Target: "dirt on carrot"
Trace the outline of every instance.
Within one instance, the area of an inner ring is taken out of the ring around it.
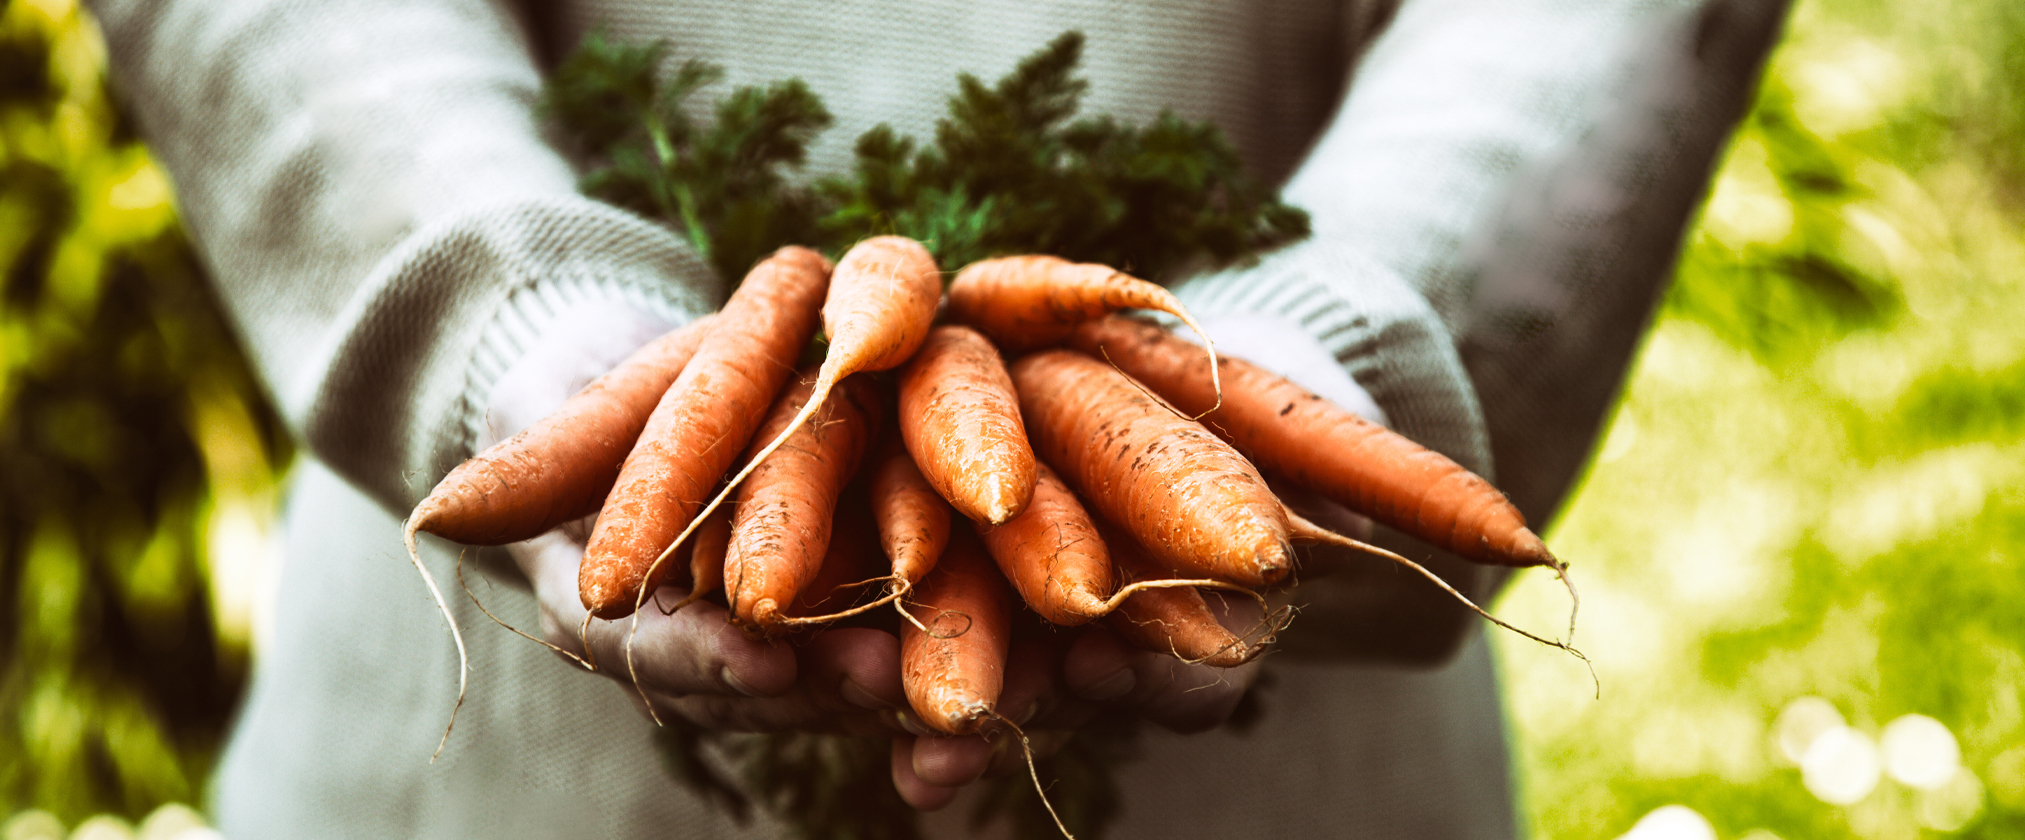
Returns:
[[[1185,661],[1229,669],[1250,661],[1265,651],[1279,626],[1269,621],[1242,637],[1225,627],[1202,593],[1194,588],[1156,588],[1135,592],[1105,619],[1107,625],[1141,649],[1169,654]],[[1119,574],[1126,582],[1149,581],[1175,577],[1173,571],[1152,560],[1131,538],[1107,525],[1101,528]]]
[[[912,360],[903,368],[899,390],[899,426],[908,451],[929,483],[962,514],[975,521],[996,526],[1021,513],[1034,493],[1036,465],[1019,412],[1018,399],[999,353],[985,337],[964,326],[938,326]]]
[[[1009,372],[1021,397],[1022,413],[1038,455],[1106,519],[1118,525],[1163,562],[1188,573],[1257,589],[1283,581],[1293,569],[1285,510],[1253,466],[1222,440],[1149,395],[1142,387],[1103,362],[1072,351],[1053,350],[1034,354],[1016,361]]]
[[[871,509],[877,523],[881,545],[890,563],[892,592],[903,593],[919,582],[937,563],[950,539],[952,511],[948,504],[926,481],[896,435],[887,438],[869,483]]]
[[[1029,608],[1051,623],[1067,627],[1083,624],[1108,613],[1107,601],[1115,587],[1111,555],[1094,522],[1067,485],[1044,464],[1039,466],[1033,500],[1024,512],[1002,525],[975,524],[976,531],[995,563]]]
[[[846,379],[840,389],[841,399],[830,401],[815,414],[814,421],[789,434],[786,446],[758,467],[737,493],[729,547],[724,562],[724,583],[733,621],[763,634],[779,631],[796,596],[818,573],[827,550],[840,492],[855,472],[886,413],[885,396],[872,380],[863,376]],[[773,407],[756,440],[771,439],[796,418],[813,395],[817,381],[813,371],[804,369]]]
[[[956,529],[941,561],[916,590],[915,603],[909,608],[929,630],[911,625],[902,626],[902,684],[914,713],[929,727],[948,736],[974,733],[994,713],[1003,684],[1011,634],[1011,592],[968,529]]]
[[[579,573],[580,596],[586,608],[599,618],[612,619],[631,614],[658,580],[665,550],[695,522],[703,501],[750,438],[814,331],[818,303],[827,287],[830,266],[817,252],[791,247],[780,250],[754,268],[720,312],[702,346],[657,405],[601,511]]]

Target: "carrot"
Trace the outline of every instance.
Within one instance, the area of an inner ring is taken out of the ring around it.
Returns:
[[[1002,525],[976,524],[977,533],[999,568],[1028,606],[1052,624],[1072,627],[1092,620],[1110,611],[1106,601],[1115,586],[1111,556],[1092,519],[1061,479],[1044,464],[1039,466],[1033,500],[1023,513]]]
[[[1144,320],[1113,316],[1079,326],[1068,343],[1076,349],[1106,358],[1183,411],[1203,414],[1203,422],[1263,470],[1287,478],[1390,527],[1479,563],[1517,567],[1546,566],[1558,575],[1579,607],[1579,600],[1564,563],[1552,555],[1515,506],[1496,488],[1450,459],[1384,427],[1369,422],[1278,375],[1238,358],[1224,357],[1220,363],[1232,386],[1220,395],[1203,386],[1203,360],[1193,345]]]
[[[867,444],[883,419],[884,409],[877,386],[867,377],[845,379],[841,400],[831,402],[818,412],[816,422],[789,433],[790,444],[752,473],[752,480],[739,488],[732,523],[731,539],[724,563],[724,581],[734,623],[744,624],[759,632],[774,633],[788,621],[787,610],[803,587],[817,574],[826,551],[839,494],[857,468]],[[806,368],[776,402],[754,443],[785,430],[811,401],[819,380]]]
[[[896,436],[889,438],[869,483],[871,509],[877,523],[882,547],[891,564],[892,580],[889,590],[894,595],[902,595],[922,579],[937,563],[951,536],[951,508],[930,486]]]
[[[952,535],[944,558],[922,582],[919,601],[930,617],[927,625],[915,619],[901,629],[902,687],[914,712],[928,727],[948,735],[964,735],[979,732],[989,718],[1019,739],[1037,794],[1065,837],[1074,839],[1049,801],[1039,778],[1029,738],[1017,725],[997,712],[1010,650],[1011,605],[1006,583],[990,566],[974,536],[960,530]]]
[[[1220,390],[1215,350],[1208,336],[1177,298],[1161,286],[1098,264],[1074,263],[1053,256],[1032,255],[983,260],[962,269],[949,288],[949,316],[955,322],[973,325],[1005,349],[1016,353],[1058,344],[1069,337],[1076,324],[1127,308],[1148,309],[1171,313],[1204,338],[1212,389]]]
[[[1171,654],[1182,660],[1226,668],[1235,667],[1258,657],[1272,640],[1270,634],[1256,641],[1235,634],[1223,626],[1201,593],[1193,588],[1159,588],[1139,591],[1123,602],[1107,619],[1108,626],[1142,649]],[[1172,572],[1151,559],[1130,538],[1107,527],[1103,531],[1120,575],[1131,582],[1172,577]],[[1267,626],[1277,630],[1276,622]]]
[[[829,347],[815,379],[811,396],[794,418],[765,446],[759,449],[704,507],[699,515],[710,514],[821,407],[836,384],[853,373],[886,370],[903,364],[924,342],[940,297],[941,279],[932,257],[920,244],[904,237],[884,236],[864,240],[847,252],[832,274],[821,312]],[[689,536],[693,523],[668,540],[650,566],[658,566]]]
[[[664,610],[664,614],[670,614],[705,597],[723,586],[724,563],[730,535],[730,519],[728,512],[721,510],[708,517],[698,529],[690,547],[688,563],[690,592],[680,601]]]
[[[1009,593],[1004,581],[991,566],[972,535],[955,532],[943,557],[916,592],[929,622],[944,632],[931,632],[912,625],[902,627],[902,684],[911,706],[927,727],[953,736],[974,733],[995,710],[1003,684],[1011,634]]]
[[[820,255],[805,248],[783,248],[753,268],[719,314],[706,341],[658,404],[604,506],[588,544],[579,578],[581,600],[594,616],[610,619],[631,614],[652,590],[665,548],[710,512],[697,507],[743,447],[814,331],[817,301],[826,290],[829,266]]]
[[[1019,514],[1034,493],[1036,462],[1020,419],[1017,398],[998,351],[981,334],[959,325],[934,328],[925,344],[902,371],[899,392],[900,429],[908,449],[928,482],[959,511],[974,521],[999,525]]]
[[[463,699],[468,679],[468,658],[461,634],[433,577],[419,559],[417,533],[427,532],[469,545],[499,545],[533,538],[561,524],[596,512],[617,476],[626,453],[640,433],[662,393],[687,365],[708,331],[711,315],[651,341],[567,400],[552,414],[457,466],[412,511],[404,527],[405,546],[451,629],[460,659],[459,697],[436,753],[440,755]]]
[[[723,586],[725,565],[731,531],[730,516],[720,513],[707,518],[700,530],[693,545],[690,559],[691,593],[687,600],[695,600]]]
[[[654,407],[697,350],[715,316],[707,316],[648,343],[563,403],[555,412],[454,468],[411,513],[407,525],[411,532],[428,532],[466,545],[501,545],[533,538],[561,524],[597,512]]]
[[[1377,424],[1371,423],[1284,378],[1242,360],[1225,356],[1220,365],[1229,377],[1221,408],[1203,382],[1205,365],[1195,346],[1150,322],[1122,317],[1111,317],[1078,327],[1069,345],[1088,354],[1108,359],[1186,413],[1207,412],[1203,421],[1263,469],[1283,476],[1387,525],[1478,562],[1519,567],[1560,565],[1501,492],[1453,461]]]
[[[1248,587],[1262,587],[1282,581],[1293,568],[1285,510],[1250,463],[1223,441],[1144,392],[1140,386],[1102,362],[1072,351],[1054,350],[1023,357],[1010,368],[1029,433],[1042,460],[1056,468],[1104,518],[1120,526],[1160,560],[1175,568]]]

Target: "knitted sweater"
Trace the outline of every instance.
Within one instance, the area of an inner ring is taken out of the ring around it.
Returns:
[[[398,517],[471,450],[493,383],[573,308],[620,305],[677,324],[717,305],[724,284],[669,230],[574,194],[572,167],[543,133],[533,109],[542,66],[594,27],[631,42],[670,37],[678,54],[724,65],[727,86],[801,76],[838,119],[812,151],[809,175],[842,170],[855,136],[880,121],[925,138],[957,71],[993,78],[1064,29],[1086,32],[1087,109],[1141,122],[1166,109],[1221,125],[1251,167],[1313,215],[1315,235],[1250,267],[1181,281],[1177,290],[1199,314],[1271,313],[1287,318],[1338,359],[1403,432],[1496,479],[1535,523],[1550,517],[1585,458],[1677,250],[1680,234],[1783,18],[1783,0],[1411,0],[1403,4],[1319,0],[1012,3],[878,0],[803,8],[774,0],[585,0],[520,7],[502,0],[98,0],[114,69],[177,189],[185,221],[265,379],[310,454],[291,501],[277,618],[218,786],[220,824],[238,836],[628,836],[689,830],[708,836],[771,836],[772,822],[736,829],[658,772],[648,726],[613,683],[569,673],[547,654],[505,634],[475,634],[473,696],[444,762],[425,763],[452,694],[454,652],[399,554]],[[1249,732],[1157,737],[1120,773],[1128,795],[1119,836],[1510,836],[1513,830],[1495,684],[1482,642],[1440,601],[1344,585],[1315,588],[1314,609],[1288,641],[1316,655],[1273,664],[1265,719]],[[532,599],[510,586],[491,593],[502,616],[533,624]],[[1386,669],[1370,659],[1447,664],[1427,673]],[[447,575],[455,551],[432,543],[425,559]],[[1439,556],[1435,568],[1467,582],[1472,570]],[[465,627],[485,620],[460,604]]]

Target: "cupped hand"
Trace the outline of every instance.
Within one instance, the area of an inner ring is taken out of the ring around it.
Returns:
[[[725,608],[701,601],[667,613],[686,593],[677,587],[664,587],[631,619],[586,622],[577,580],[589,519],[506,548],[537,596],[541,625],[535,635],[573,663],[624,683],[644,714],[675,714],[716,730],[897,731],[895,710],[905,707],[898,676],[898,642],[891,634],[873,630],[837,629],[799,645],[753,639],[728,622]],[[481,448],[537,421],[637,348],[668,330],[667,322],[617,303],[598,301],[562,312],[500,377],[489,396],[479,442]]]
[[[584,623],[587,614],[577,594],[577,570],[584,546],[567,528],[508,548],[533,587],[540,607],[540,637],[573,663],[625,683],[643,714],[677,714],[705,728],[723,731],[824,731],[869,734],[894,732],[906,702],[900,686],[898,639],[875,628],[832,628],[798,644],[753,638],[729,622],[726,608],[701,600],[667,613],[687,592],[665,585],[632,618]]]

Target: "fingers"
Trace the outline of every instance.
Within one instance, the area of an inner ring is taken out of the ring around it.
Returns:
[[[757,697],[778,696],[793,687],[797,672],[795,654],[789,646],[751,639],[727,621],[727,609],[701,601],[668,615],[654,606],[660,601],[678,602],[684,592],[667,586],[632,617],[612,621],[592,620],[587,627],[582,621],[586,613],[577,594],[577,573],[583,546],[562,532],[552,532],[509,548],[534,587],[541,610],[543,636],[547,641],[596,665],[600,672],[630,682],[635,674],[640,685],[649,692],[677,696],[696,694]]]
[[[903,800],[916,809],[924,811],[935,811],[947,806],[956,797],[958,787],[936,785],[923,780],[914,770],[914,756],[917,744],[930,739],[918,739],[901,736],[893,741],[891,769],[894,785]]]
[[[776,696],[753,697],[708,693],[682,695],[650,690],[657,711],[676,714],[710,730],[747,732],[804,731],[887,737],[903,732],[897,710],[904,701],[898,677],[898,640],[887,632],[861,628],[841,628],[823,632],[810,639],[776,645],[795,653],[799,677],[790,690]]]
[[[981,777],[991,764],[994,746],[981,735],[962,736],[937,736],[914,738],[911,767],[914,775],[928,784],[954,789],[970,783]]]
[[[863,710],[882,712],[902,710],[908,707],[901,681],[899,639],[890,633],[868,628],[835,628],[819,633],[799,649],[799,666],[806,682],[834,697],[840,704]]]
[[[634,677],[643,688],[663,694],[676,695],[704,694],[776,697],[793,687],[798,669],[792,647],[750,638],[729,622],[727,608],[699,601],[668,616],[649,606],[631,616],[613,621],[593,620],[586,629],[590,657],[600,671],[631,682]]]
[[[1135,713],[1176,732],[1196,732],[1213,728],[1227,719],[1257,676],[1257,662],[1229,669],[1186,663],[1169,655],[1137,650],[1106,629],[1096,627],[1079,638],[1070,648],[1063,664],[1063,681],[1069,694],[1109,708]]]

